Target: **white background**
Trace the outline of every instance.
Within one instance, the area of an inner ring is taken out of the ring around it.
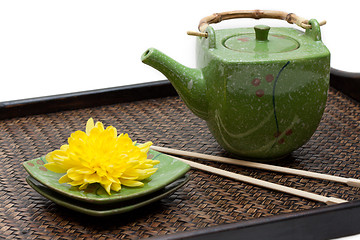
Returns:
[[[195,68],[194,48],[195,38],[185,34],[187,30],[196,30],[200,19],[215,12],[244,9],[270,9],[291,12],[308,19],[327,20],[327,24],[322,27],[323,40],[332,53],[331,67],[346,71],[360,72],[356,58],[360,52],[357,46],[359,37],[356,1],[311,1],[307,0],[295,1],[261,0],[245,1],[210,0],[204,1],[185,0],[177,1],[154,0],[150,1],[121,1],[63,0],[59,1],[43,0],[14,0],[0,2],[0,102],[28,98],[120,86],[166,79],[163,75],[140,61],[141,54],[149,47],[155,47],[187,66]],[[254,20],[236,19],[213,25],[214,28],[245,27],[261,24],[298,28],[280,20]]]

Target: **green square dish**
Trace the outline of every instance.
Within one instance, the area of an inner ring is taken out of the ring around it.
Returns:
[[[122,189],[118,192],[111,191],[112,195],[108,195],[104,189],[98,184],[89,185],[85,190],[79,190],[78,187],[74,187],[68,184],[59,184],[58,179],[65,174],[61,174],[50,171],[43,166],[47,162],[44,156],[42,157],[24,162],[23,165],[27,172],[36,180],[50,189],[70,198],[95,204],[107,204],[137,198],[152,193],[163,188],[169,184],[182,177],[190,169],[189,165],[179,160],[175,159],[170,156],[160,153],[150,149],[148,153],[148,158],[159,160],[159,164],[155,166],[158,170],[150,177],[144,180],[144,187],[128,187],[122,186]]]
[[[63,207],[85,214],[98,217],[110,216],[111,215],[120,214],[131,211],[149,204],[164,198],[173,193],[178,189],[188,182],[189,178],[187,175],[185,175],[161,189],[155,192],[145,196],[116,203],[104,204],[100,205],[98,204],[94,204],[70,198],[51,190],[40,183],[30,176],[26,178],[27,183],[36,191],[40,194],[46,198]]]

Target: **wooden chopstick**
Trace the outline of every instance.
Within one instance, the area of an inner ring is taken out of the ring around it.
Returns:
[[[212,173],[222,176],[240,181],[258,186],[286,193],[301,197],[316,201],[322,202],[328,205],[348,202],[342,199],[332,197],[328,197],[300,190],[269,182],[262,180],[231,172],[213,167],[195,162],[176,157],[172,156],[170,157],[177,159],[186,163],[192,167],[198,169]]]
[[[162,147],[154,146],[150,146],[153,150],[174,155],[190,157],[213,161],[243,166],[247,167],[260,169],[278,172],[296,175],[325,180],[348,184],[346,185],[360,188],[360,180],[358,179],[341,177],[325,174],[317,173],[309,171],[295,169],[267,164],[228,158],[224,157],[217,156],[198,153],[180,150]]]

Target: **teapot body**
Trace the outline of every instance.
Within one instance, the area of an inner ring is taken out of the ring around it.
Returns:
[[[206,122],[211,132],[221,146],[228,151],[243,158],[254,159],[276,159],[284,157],[307,142],[314,133],[321,119],[326,104],[329,85],[330,71],[330,53],[321,41],[316,39],[316,35],[302,32],[296,29],[282,28],[271,28],[270,35],[276,38],[288,37],[299,43],[290,51],[285,51],[280,54],[265,50],[248,52],[241,50],[237,51],[229,50],[229,45],[224,44],[230,37],[236,41],[246,41],[245,36],[249,36],[253,30],[249,28],[219,30],[215,33],[213,29],[208,27],[209,38],[199,37],[197,41],[197,65],[202,71],[206,86],[206,96],[208,103],[208,112]]]

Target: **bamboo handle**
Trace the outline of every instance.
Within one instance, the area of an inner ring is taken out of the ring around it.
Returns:
[[[360,181],[359,179],[340,177],[331,175],[312,172],[308,171],[289,168],[260,163],[253,162],[216,156],[179,150],[162,147],[154,146],[150,147],[155,150],[160,152],[182,156],[191,157],[207,160],[220,162],[230,164],[238,165],[247,167],[260,169],[278,172],[296,175],[308,177],[330,181],[332,181],[346,184],[353,187],[360,187]]]
[[[183,159],[171,156],[176,159],[177,159],[186,163],[192,167],[198,169],[226,177],[240,181],[258,186],[286,193],[305,198],[316,201],[322,202],[328,205],[335,204],[348,202],[342,199],[332,197],[328,197],[308,192],[292,188],[277,184],[265,181],[227,171],[213,167],[198,163]]]
[[[309,21],[293,13],[289,13],[281,11],[269,10],[237,10],[235,11],[230,11],[218,13],[215,13],[209,16],[202,18],[198,26],[198,30],[201,32],[188,31],[187,34],[194,36],[207,37],[207,33],[205,31],[208,26],[213,23],[218,23],[224,20],[232,19],[237,18],[252,18],[257,19],[264,18],[268,18],[284,20],[291,24],[295,24],[305,29],[312,28],[312,26],[308,23]],[[321,26],[326,24],[326,21],[322,21],[318,24]]]
[[[284,20],[291,24],[295,24],[303,28],[311,28],[311,25],[309,25],[307,20],[293,13],[289,13],[281,11],[269,10],[238,10],[234,11],[230,11],[218,13],[215,13],[200,20],[198,28],[200,32],[204,32],[209,24],[214,23],[218,23],[224,20],[232,19],[237,18],[252,18],[257,19],[264,18],[268,18]],[[320,25],[326,24],[326,21],[321,21]]]

